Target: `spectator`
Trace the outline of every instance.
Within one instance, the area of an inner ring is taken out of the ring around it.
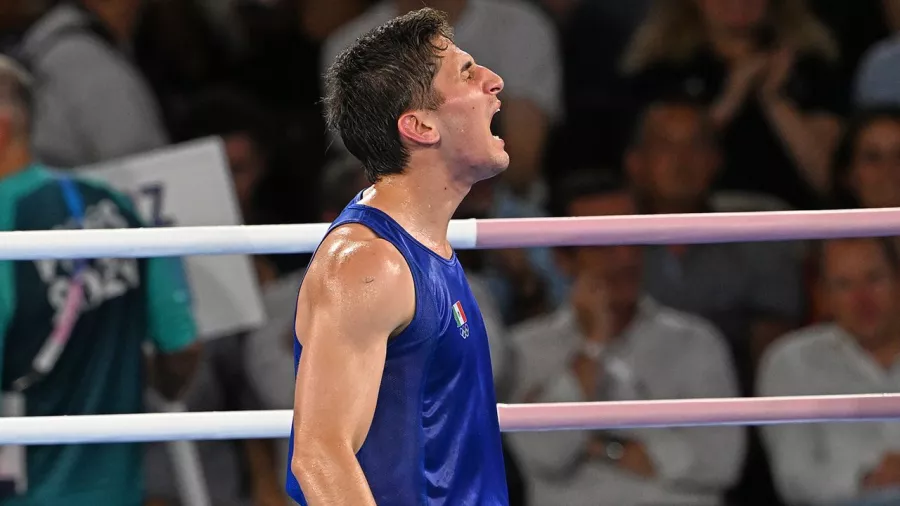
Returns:
[[[801,258],[792,243],[726,243],[688,245],[650,246],[645,248],[644,286],[648,293],[664,304],[677,309],[702,316],[715,324],[726,335],[735,365],[742,394],[751,395],[757,359],[770,342],[800,323],[803,307]],[[672,100],[652,103],[641,116],[625,161],[626,169],[643,213],[690,213],[720,211],[719,206],[728,205],[728,210],[752,211],[754,205],[738,206],[734,195],[710,190],[719,167],[721,158],[713,129],[706,115],[706,108],[694,102]],[[764,453],[755,428],[751,428],[746,463],[740,484],[733,492],[749,505],[773,503],[775,494]],[[760,195],[751,194],[739,199],[762,208],[768,206],[767,199]]]
[[[834,183],[833,199],[836,206],[843,207],[881,208],[900,207],[900,107],[887,106],[860,111],[850,125],[837,151],[833,165]],[[810,263],[809,288],[810,297],[809,322],[821,322],[831,318],[822,285],[815,282],[820,275],[814,271],[817,265],[814,261]],[[894,238],[895,247],[900,247],[900,240]]]
[[[49,416],[128,413],[143,411],[144,365],[142,346],[150,339],[157,350],[150,373],[159,392],[170,399],[178,395],[192,374],[198,353],[188,291],[178,258],[159,259],[101,259],[82,261],[41,260],[32,262],[0,262],[0,335],[3,345],[2,390],[7,401],[15,397],[24,408],[4,415]],[[47,230],[59,228],[114,228],[142,226],[127,198],[96,183],[71,179],[32,161],[28,131],[31,123],[29,77],[10,60],[0,58],[0,230]],[[23,451],[21,447],[5,446],[0,451],[28,457],[17,461],[27,473],[27,489],[0,499],[5,506],[63,504],[80,505],[111,504],[137,506],[143,501],[140,445],[128,444],[32,446]],[[60,352],[49,371],[33,363],[53,352]],[[74,306],[74,325],[65,325]]]
[[[675,93],[688,94],[709,105],[713,124],[721,135],[725,163],[716,188],[744,190],[775,195],[798,208],[817,208],[830,187],[829,159],[840,134],[839,116],[847,100],[837,75],[837,47],[829,32],[806,8],[803,0],[750,0],[739,2],[724,0],[657,0],[654,8],[633,39],[622,63],[639,106]]]
[[[749,393],[754,360],[770,342],[800,323],[803,308],[802,293],[802,274],[799,257],[789,245],[773,243],[728,243],[681,246],[653,246],[645,248],[646,264],[643,283],[648,292],[663,304],[707,318],[723,332],[734,350],[744,389]],[[705,108],[690,102],[669,101],[653,103],[641,116],[625,161],[627,172],[643,213],[688,213],[716,211],[711,206],[711,184],[719,167],[720,159],[713,128],[708,122]]]
[[[835,157],[835,195],[837,204],[853,207],[874,208],[900,207],[900,102],[895,106],[862,110],[851,124]]]
[[[130,60],[128,50],[142,0],[70,0],[62,2],[36,22],[26,33],[17,54],[39,79],[35,97],[34,146],[36,156],[44,162],[67,168],[81,166],[151,150],[166,145],[168,141],[157,104],[148,86]]]
[[[724,340],[708,322],[663,306],[641,292],[641,248],[630,246],[567,248],[559,251],[560,262],[574,280],[569,303],[552,314],[531,320],[511,329],[518,357],[516,400],[530,402],[563,402],[728,397],[738,394],[735,376]],[[737,479],[744,452],[743,430],[736,427],[710,427],[699,429],[680,428],[591,432],[583,431],[516,433],[511,438],[515,455],[520,457],[532,485],[532,504],[598,505],[623,506],[646,504],[724,505],[724,493]],[[634,214],[636,206],[630,195],[615,183],[596,176],[592,182],[585,175],[562,187],[559,210],[567,216]]]
[[[833,323],[817,324],[787,335],[767,352],[759,372],[759,394],[766,396],[881,393],[897,391],[900,386],[900,285],[897,253],[892,240],[868,238],[830,241],[823,244],[818,257],[821,262],[821,281],[834,317]],[[775,425],[763,429],[778,488],[785,501],[792,505],[825,505],[870,506],[896,504],[900,501],[900,436],[895,422],[884,423]]]
[[[561,74],[557,40],[552,22],[537,9],[521,0],[433,0],[428,6],[447,12],[454,28],[456,44],[468,49],[477,62],[494,70],[504,78],[503,107],[499,116],[501,129],[512,163],[501,178],[515,194],[539,201],[542,156],[550,127],[561,116]],[[328,38],[322,52],[321,65],[327,68],[341,51],[360,35],[398,15],[422,7],[421,0],[384,0]]]

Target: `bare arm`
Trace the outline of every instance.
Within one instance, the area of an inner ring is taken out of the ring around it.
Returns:
[[[415,308],[413,281],[407,264],[396,249],[361,226],[349,225],[334,232],[321,247],[307,274],[299,295],[296,328],[303,350],[298,368],[294,406],[294,449],[292,469],[310,506],[375,506],[375,501],[356,456],[365,440],[374,415],[386,354],[389,337],[411,321]]]

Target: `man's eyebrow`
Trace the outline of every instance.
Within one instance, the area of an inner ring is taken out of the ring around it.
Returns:
[[[460,73],[464,72],[468,70],[473,66],[474,66],[474,62],[471,60],[467,60],[462,66],[460,70]]]

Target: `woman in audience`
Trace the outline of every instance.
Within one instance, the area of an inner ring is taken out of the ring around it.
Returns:
[[[718,183],[719,188],[770,193],[799,208],[818,207],[830,187],[830,158],[840,132],[839,114],[846,103],[846,91],[837,78],[838,47],[824,25],[817,20],[802,0],[657,0],[648,16],[634,36],[624,56],[623,69],[629,80],[636,107],[672,94],[688,94],[710,105],[712,118],[723,143],[726,165]]]

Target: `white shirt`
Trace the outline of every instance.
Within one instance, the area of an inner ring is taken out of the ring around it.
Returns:
[[[596,461],[580,462],[590,437],[590,431],[515,432],[510,439],[513,451],[519,456],[531,484],[531,504],[564,504],[568,506],[622,506],[652,504],[719,505],[726,489],[737,481],[744,455],[744,430],[739,427],[706,427],[700,428],[642,429],[615,431],[619,436],[643,443],[657,471],[657,478],[644,479],[608,463]],[[638,314],[623,334],[614,338],[604,351],[602,361],[615,386],[609,400],[635,400],[730,397],[738,394],[734,369],[723,338],[708,322],[646,299],[641,302]],[[535,402],[577,402],[598,400],[585,398],[569,364],[580,348],[582,340],[572,309],[565,307],[552,314],[532,319],[510,330],[518,361],[516,379],[519,386],[513,398],[518,401],[538,386],[542,390]]]
[[[783,499],[790,504],[824,505],[864,499],[860,486],[864,475],[878,464],[885,452],[900,452],[900,422],[867,422],[859,423],[793,424],[768,426],[763,429],[764,441],[770,458],[774,480]],[[900,392],[900,360],[886,370],[876,364],[868,354],[858,346],[856,339],[834,323],[811,326],[786,335],[774,344],[763,359],[758,375],[758,391],[761,396],[838,395]],[[894,498],[895,503],[900,503],[900,492]]]

